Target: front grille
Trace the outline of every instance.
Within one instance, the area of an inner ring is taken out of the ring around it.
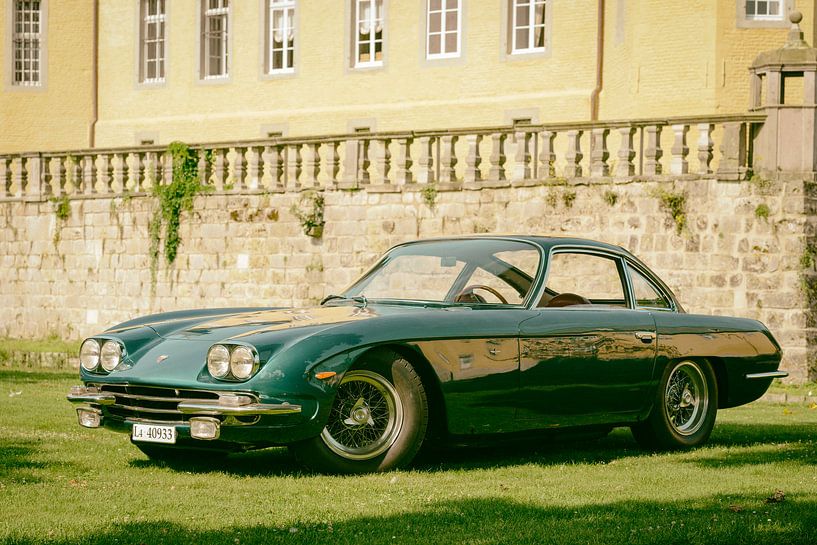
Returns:
[[[119,419],[144,420],[180,423],[188,421],[192,415],[186,415],[178,411],[178,403],[186,401],[219,400],[219,393],[203,390],[191,390],[135,385],[116,385],[98,384],[90,386],[96,386],[100,392],[113,394],[116,400],[114,404],[105,406],[107,416]]]

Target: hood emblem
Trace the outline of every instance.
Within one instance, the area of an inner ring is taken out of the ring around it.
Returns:
[[[161,363],[167,359],[168,359],[169,356],[167,355],[159,355],[156,361],[157,365],[159,363]]]

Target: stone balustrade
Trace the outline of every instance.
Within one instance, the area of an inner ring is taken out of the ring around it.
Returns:
[[[763,114],[613,122],[575,123],[396,133],[361,133],[313,138],[282,138],[193,145],[199,151],[198,172],[201,182],[219,192],[282,192],[309,189],[368,189],[372,191],[394,191],[431,184],[449,190],[565,182],[605,178],[662,177],[669,180],[685,175],[712,176],[722,180],[740,180],[751,170],[752,137],[766,118]],[[57,197],[103,196],[143,193],[172,180],[172,160],[165,147],[143,146],[139,147],[0,155],[0,200],[40,200]]]

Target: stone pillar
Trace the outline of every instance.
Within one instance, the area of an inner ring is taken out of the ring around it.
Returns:
[[[634,160],[636,153],[634,146],[634,136],[636,132],[636,127],[623,127],[618,129],[620,137],[620,144],[617,156],[618,158],[615,175],[622,178],[634,176],[636,171]]]
[[[223,148],[213,149],[213,178],[215,189],[220,192],[224,190],[224,186],[226,177],[226,170],[225,149]]]
[[[111,188],[112,192],[118,195],[125,191],[127,182],[127,168],[128,166],[126,161],[127,155],[120,153],[115,153],[112,157],[112,165]]]
[[[712,173],[711,163],[713,156],[714,143],[711,136],[715,125],[707,123],[702,123],[698,125],[698,164],[698,174],[702,174],[706,175]]]
[[[411,169],[413,163],[411,156],[411,144],[413,143],[413,139],[409,138],[402,138],[397,140],[399,151],[395,179],[397,185],[404,185],[412,183],[413,179]]]
[[[556,177],[555,171],[556,155],[554,149],[554,140],[557,134],[552,131],[546,130],[541,132],[541,147],[538,159],[539,161],[539,170],[538,174],[540,178],[548,179]]]
[[[50,158],[49,163],[49,167],[51,174],[51,194],[57,197],[63,196],[66,173],[63,157],[59,156]],[[1,179],[0,182],[0,196],[2,196],[3,186]],[[2,170],[2,158],[0,158],[0,170]]]
[[[659,125],[652,125],[644,128],[647,136],[647,142],[644,154],[645,158],[644,163],[644,174],[648,176],[660,175],[664,171],[660,161],[663,155],[663,151],[661,147],[661,137],[662,127]]]
[[[457,136],[450,135],[440,136],[440,177],[439,182],[449,184],[456,183],[456,175],[455,168],[457,163],[456,150]]]
[[[607,146],[607,138],[609,134],[609,129],[603,128],[596,128],[592,130],[592,142],[593,140],[591,155],[591,177],[602,177],[609,176],[610,170],[608,162],[609,156],[609,152]]]
[[[12,159],[7,156],[0,156],[0,198],[6,198],[10,196],[10,189],[12,177],[11,166]]]
[[[565,168],[565,178],[581,178],[583,173],[581,163],[583,156],[581,149],[581,138],[583,134],[583,130],[567,130],[568,144],[568,149],[566,155],[567,164]]]
[[[685,124],[674,124],[672,128],[674,135],[674,142],[671,150],[672,156],[670,167],[670,172],[675,175],[683,175],[689,172],[687,157],[689,150],[687,143],[687,134],[689,126]]]
[[[417,175],[417,182],[421,184],[430,184],[435,182],[435,177],[433,155],[433,139],[430,137],[422,137],[418,139],[420,151],[418,161],[419,169]]]
[[[464,174],[464,181],[468,183],[476,183],[482,180],[482,176],[480,167],[482,160],[480,153],[480,146],[483,136],[479,133],[465,136],[468,146],[468,150],[466,158],[466,166]]]
[[[283,160],[282,156],[283,146],[278,144],[272,144],[264,147],[264,160],[270,179],[270,188],[274,190],[282,190],[284,187],[284,179],[283,181],[284,171]]]
[[[93,154],[83,155],[82,162],[82,185],[84,194],[89,195],[96,192],[97,171],[95,163],[95,157]]]
[[[248,148],[242,147],[235,147],[234,150],[235,153],[233,161],[233,186],[235,190],[239,191],[245,188],[246,166],[246,162],[245,153]]]
[[[111,164],[111,155],[104,153],[99,155],[99,160],[100,188],[100,193],[106,194],[111,192],[111,187],[113,179],[113,168]]]
[[[248,189],[255,190],[259,189],[261,185],[263,173],[263,166],[261,156],[261,150],[263,149],[256,146],[249,146],[247,149],[247,173],[246,184]]]
[[[39,199],[42,191],[42,174],[42,160],[39,154],[29,154],[25,156],[25,162],[27,183],[25,191],[26,196],[32,198]]]
[[[505,169],[505,164],[506,160],[505,151],[505,142],[508,136],[503,133],[495,133],[491,135],[492,147],[490,158],[489,180],[496,182],[506,180]]]
[[[325,146],[326,150],[324,160],[324,170],[328,177],[328,184],[331,186],[336,186],[339,181],[338,177],[340,170],[340,159],[339,150],[340,142],[335,140],[328,142]]]
[[[527,180],[531,178],[531,153],[530,149],[531,139],[531,133],[524,131],[517,131],[514,135],[516,146],[514,157],[514,164],[511,179],[516,182]]]
[[[320,172],[320,164],[319,143],[308,143],[303,145],[303,162],[302,187],[316,187],[318,184],[318,180]]]
[[[742,122],[730,122],[724,124],[724,128],[722,140],[720,147],[721,157],[719,167],[717,173],[719,179],[724,180],[739,180],[745,178],[747,169],[746,164],[746,124]]]

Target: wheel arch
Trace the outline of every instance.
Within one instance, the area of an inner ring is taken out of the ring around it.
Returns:
[[[429,408],[428,436],[434,438],[443,438],[448,434],[447,419],[447,412],[440,382],[431,364],[418,349],[408,344],[398,343],[388,343],[370,347],[355,358],[349,369],[354,369],[359,361],[372,352],[384,350],[396,353],[411,363],[420,378],[425,389]]]

